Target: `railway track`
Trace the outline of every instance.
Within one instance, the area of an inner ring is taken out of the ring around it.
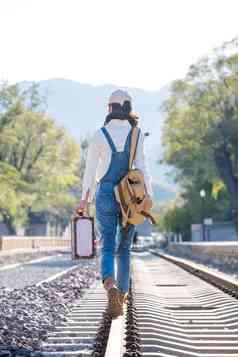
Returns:
[[[101,322],[104,317],[103,315],[105,310],[106,300],[102,288],[100,288],[99,283],[96,283],[84,297],[83,299],[75,302],[74,307],[67,316],[65,321],[60,325],[56,326],[54,330],[48,333],[47,341],[42,344],[42,351],[37,355],[44,356],[90,356],[92,347],[98,331]],[[107,322],[104,318],[104,324]]]
[[[127,357],[138,357],[142,356],[151,357],[211,357],[238,357],[238,309],[237,296],[238,286],[233,282],[228,282],[207,272],[202,272],[195,268],[185,264],[173,257],[163,255],[159,257],[149,253],[144,255],[135,255],[133,261],[133,268],[132,281],[129,300],[124,316],[112,321],[105,312],[106,302],[106,297],[99,281],[92,287],[84,298],[75,303],[74,307],[66,317],[65,321],[50,332],[38,356],[56,356]]]
[[[176,259],[168,261],[168,256],[159,259],[153,255],[135,261],[137,267],[134,276],[135,292],[135,303],[141,340],[141,352],[143,356],[175,356],[179,357],[186,356],[223,357],[238,356],[238,308],[237,299],[222,291],[209,282],[209,278],[214,282],[207,272],[206,277],[206,281],[195,275],[183,269],[177,265]]]
[[[99,282],[96,282],[87,294],[81,300],[75,302],[74,307],[66,317],[65,321],[48,333],[47,339],[42,345],[42,350],[35,353],[35,356],[49,357],[52,356],[75,356],[82,357],[86,356],[97,357],[103,357],[140,356],[140,354],[128,355],[125,353],[134,352],[138,349],[139,343],[135,321],[135,313],[133,309],[133,295],[131,290],[126,310],[122,316],[112,321],[110,317],[105,311],[107,302],[105,293]]]

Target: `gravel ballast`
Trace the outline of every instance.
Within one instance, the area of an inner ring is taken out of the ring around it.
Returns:
[[[41,350],[41,342],[45,340],[48,332],[53,330],[54,326],[66,319],[65,315],[69,312],[75,300],[79,299],[95,280],[99,278],[98,260],[96,258],[92,260],[80,260],[76,269],[49,283],[44,283],[39,286],[32,285],[19,289],[10,290],[5,288],[0,288],[0,357],[9,356],[15,357],[20,356],[36,356],[35,351]]]
[[[21,289],[27,286],[31,285],[36,284],[60,272],[77,265],[77,263],[71,259],[70,254],[69,253],[61,255],[46,257],[42,260],[30,263],[28,262],[14,268],[3,270],[0,269],[0,288],[3,287],[11,289]]]
[[[59,249],[53,248],[55,249],[50,249],[48,248],[47,250],[39,249],[26,250],[8,251],[0,251],[0,268],[7,264],[7,265],[19,263],[24,263],[37,259],[49,256],[53,256],[57,254],[60,254],[69,253],[69,249]]]

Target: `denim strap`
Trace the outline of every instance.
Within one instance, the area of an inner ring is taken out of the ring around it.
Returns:
[[[110,135],[105,127],[102,127],[101,129],[105,136],[107,140],[109,145],[110,145],[112,152],[116,152],[117,151],[114,143]]]

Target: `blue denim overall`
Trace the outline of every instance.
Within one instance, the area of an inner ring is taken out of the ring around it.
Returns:
[[[131,225],[126,234],[122,229],[120,207],[115,197],[114,188],[127,172],[129,167],[130,146],[132,130],[131,129],[127,137],[123,151],[117,151],[115,146],[109,133],[104,126],[101,130],[105,136],[112,152],[110,165],[106,173],[101,179],[97,187],[96,194],[96,216],[100,233],[101,233],[101,275],[103,280],[111,276],[117,283],[117,287],[123,292],[127,292],[129,288],[130,268],[130,250],[135,227]],[[117,265],[116,274],[115,273],[115,256]]]

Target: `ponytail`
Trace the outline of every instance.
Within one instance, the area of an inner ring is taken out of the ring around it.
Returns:
[[[138,123],[138,115],[132,111],[132,106],[130,101],[128,100],[126,100],[122,105],[118,103],[110,103],[111,107],[111,113],[108,114],[105,119],[104,125],[106,125],[113,119],[128,120],[131,125],[132,126],[136,126]]]
[[[132,110],[131,102],[127,100],[125,101],[124,102],[122,106],[122,110],[126,117],[130,116],[130,114]]]

